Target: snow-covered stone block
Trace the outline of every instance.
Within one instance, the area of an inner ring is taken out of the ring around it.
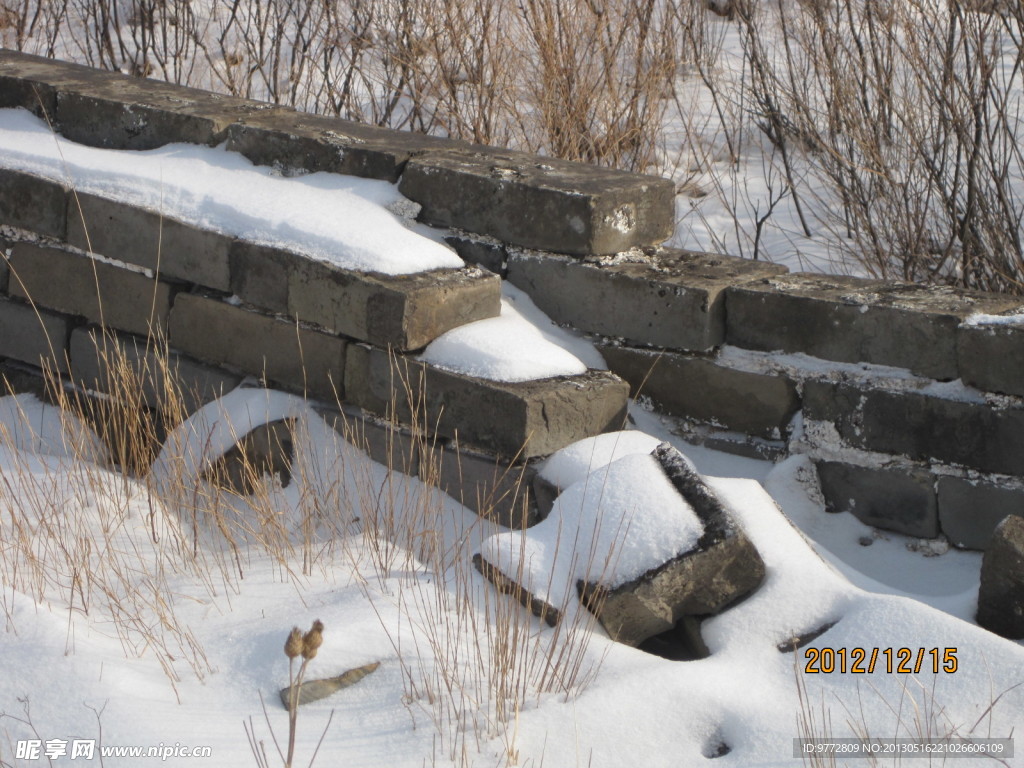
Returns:
[[[672,180],[514,152],[481,147],[462,150],[430,151],[409,159],[399,184],[403,194],[423,206],[419,219],[425,223],[489,235],[509,244],[574,255],[610,254],[636,247],[661,243],[671,235],[675,225],[674,186]]]
[[[823,496],[828,508],[835,512],[850,512],[866,524],[922,538],[933,538],[939,534],[939,521],[934,478],[924,467],[904,467],[893,469],[861,466],[833,461],[819,461],[815,463]]]
[[[28,230],[45,236],[63,239],[66,233],[67,192],[62,184],[27,173],[6,169],[0,169],[0,223]]]
[[[1024,516],[1010,515],[998,526],[984,555],[981,573],[978,604],[977,621],[983,627],[1011,639],[1024,639]]]
[[[10,358],[36,366],[45,367],[64,373],[68,372],[66,346],[70,324],[68,317],[43,310],[38,310],[27,304],[2,298],[0,302],[0,358]]]
[[[975,312],[998,312],[1019,304],[1019,300],[998,295],[952,288],[820,274],[793,274],[729,288],[727,294],[727,343],[750,349],[799,353],[837,362],[862,362],[906,368],[917,374],[945,381],[959,377],[957,358],[957,328],[964,319]]]
[[[226,365],[251,375],[256,375],[294,390],[333,402],[342,396],[346,342],[338,337],[212,298],[194,294],[181,294],[176,298],[170,317],[170,342],[172,346],[198,359],[218,365]]]
[[[511,251],[508,261],[508,280],[528,293],[541,309],[559,323],[567,323],[582,331],[623,338],[627,342],[679,350],[706,351],[721,344],[725,336],[725,290],[731,286],[786,272],[786,267],[746,259],[669,249],[659,249],[649,254],[638,251],[607,258],[580,259],[533,251]]]
[[[10,287],[10,295],[30,299],[38,306],[85,318],[92,323],[145,336],[167,328],[171,291],[168,284],[138,272],[93,259],[86,255],[31,243],[17,243],[11,247],[10,265],[18,277]]]
[[[1012,395],[1024,396],[1024,315],[1017,314],[1003,318],[990,317],[989,321],[973,323],[971,318],[958,329],[958,349],[960,373],[964,383],[989,391]]]
[[[800,406],[796,384],[781,374],[767,374],[735,369],[718,363],[713,358],[606,344],[598,346],[611,370],[630,382],[632,397],[648,397],[666,413],[762,438],[781,439],[786,435],[792,418]]]
[[[977,550],[987,549],[997,525],[1007,516],[1012,514],[1024,516],[1024,488],[1017,486],[1000,485],[993,481],[978,478],[942,476],[937,480],[938,510],[941,529],[951,543],[958,547]]]

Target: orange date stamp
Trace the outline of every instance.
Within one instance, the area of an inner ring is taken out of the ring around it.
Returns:
[[[918,674],[923,670],[937,674],[941,672],[951,674],[958,670],[957,647],[935,648],[871,648],[855,647],[851,648],[811,647],[804,651],[805,662],[804,673],[809,674],[829,674],[834,673],[871,674],[875,671],[902,674]]]

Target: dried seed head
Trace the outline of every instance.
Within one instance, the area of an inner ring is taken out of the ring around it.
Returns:
[[[302,638],[302,654],[303,658],[308,660],[314,658],[323,641],[322,633],[324,628],[323,623],[319,620],[315,620],[311,628]]]
[[[300,628],[296,626],[291,631],[285,644],[284,649],[285,654],[289,659],[293,659],[302,653],[303,649],[303,634]]]

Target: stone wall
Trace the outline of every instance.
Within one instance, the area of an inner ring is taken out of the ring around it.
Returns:
[[[292,253],[220,235],[22,173],[0,171],[0,215],[7,258],[0,261],[0,355],[8,369],[50,363],[70,379],[104,389],[104,344],[115,344],[141,367],[152,364],[151,332],[161,332],[172,360],[200,404],[248,376],[316,398],[327,418],[357,419],[373,454],[415,473],[422,464],[411,428],[427,422],[445,460],[440,481],[452,494],[481,509],[500,498],[504,520],[521,522],[534,460],[582,437],[623,425],[626,391],[681,419],[690,436],[716,448],[774,458],[804,452],[815,462],[827,503],[876,525],[927,538],[944,532],[957,545],[982,548],[1001,517],[1024,510],[1024,326],[963,324],[970,315],[1019,312],[1020,301],[995,295],[845,277],[792,274],[777,265],[661,248],[674,226],[674,188],[671,181],[383,129],[0,50],[0,107],[21,106],[49,119],[56,130],[74,141],[110,148],[143,149],[183,141],[226,147],[286,173],[324,171],[388,180],[421,206],[420,221],[449,229],[447,240],[470,266],[400,278],[341,270]],[[595,336],[612,372],[502,385],[417,364],[414,354],[444,330],[498,313],[498,275],[526,291],[555,320]],[[417,412],[402,396],[402,380],[427,393]],[[154,381],[146,393],[155,404],[161,383]],[[405,425],[397,430],[378,419],[387,415]]]

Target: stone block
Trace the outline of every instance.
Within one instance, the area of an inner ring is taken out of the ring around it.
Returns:
[[[12,170],[0,169],[0,223],[31,231],[44,236],[63,239],[66,234],[67,193],[63,185],[34,175]]]
[[[0,365],[0,397],[23,393],[31,393],[44,402],[49,402],[52,396],[52,390],[47,383],[47,379],[39,368],[19,363],[13,360],[1,360]]]
[[[1024,325],[973,325],[960,327],[958,335],[958,349],[960,373],[964,383],[985,390],[1024,397]]]
[[[17,243],[11,248],[10,265],[17,277],[10,288],[10,295],[31,299],[36,305],[73,315],[82,316],[92,323],[145,336],[154,331],[165,332],[170,305],[171,290],[168,284],[150,278],[143,274],[97,260],[85,255],[29,243]]]
[[[81,211],[73,207],[68,220],[68,243],[80,249],[157,272],[163,277],[179,280],[226,292],[230,290],[229,255],[232,238],[165,217],[159,213],[93,195],[81,193],[77,196]]]
[[[9,267],[7,259],[9,247],[6,241],[0,241],[0,294],[7,294],[8,290],[9,276]]]
[[[291,481],[295,454],[294,449],[294,419],[284,419],[261,425],[240,436],[235,445],[218,458],[203,473],[203,477],[218,486],[243,496],[250,496],[258,490],[261,479],[265,476],[275,478],[280,487],[287,488]]]
[[[178,410],[178,405],[188,416],[203,405],[220,397],[238,386],[242,377],[200,363],[154,342],[124,334],[104,333],[98,328],[77,328],[71,334],[70,348],[72,371],[75,379],[87,388],[114,395],[124,391],[126,386],[140,390],[144,404],[152,408]],[[110,371],[120,371],[121,380],[111,378]]]
[[[654,451],[666,475],[704,524],[704,531],[695,548],[624,584],[579,583],[577,587],[584,604],[593,610],[612,639],[633,646],[672,629],[686,617],[696,617],[716,614],[742,600],[761,584],[765,575],[765,566],[757,550],[714,493],[681,455],[666,442]]]
[[[582,331],[623,338],[628,342],[677,350],[706,351],[721,344],[725,336],[725,290],[730,286],[786,272],[785,267],[728,256],[720,256],[669,249],[660,249],[649,255],[638,253],[630,258],[594,259],[582,260],[550,254],[519,251],[511,253],[508,260],[508,280],[528,293],[538,306],[558,323],[567,323]]]
[[[227,149],[240,153],[255,164],[278,167],[288,172],[328,172],[396,182],[410,156],[429,150],[469,146],[463,142],[433,137],[406,131],[396,131],[333,117],[281,110],[267,110],[245,116],[227,129]]]
[[[982,627],[1008,638],[1017,640],[1024,639],[1024,518],[1012,514],[1003,520],[995,532],[983,558],[978,604],[977,621]]]
[[[390,470],[414,477],[420,474],[420,451],[423,440],[413,435],[410,430],[364,413],[359,409],[344,408],[339,411],[336,407],[325,406],[316,408],[323,420],[345,440],[369,455],[373,460]]]
[[[461,259],[468,264],[478,266],[505,278],[507,274],[507,249],[500,241],[473,237],[468,235],[457,234],[444,237],[445,242],[453,248]]]
[[[404,195],[423,206],[419,219],[429,224],[484,234],[513,245],[575,255],[600,255],[617,253],[634,247],[659,244],[671,236],[675,223],[675,188],[672,180],[520,153],[481,147],[464,150],[431,151],[408,160],[399,187]]]
[[[0,49],[0,108],[24,108],[39,117],[54,121],[56,114],[58,90],[85,86],[92,68],[6,49]]]
[[[512,462],[493,456],[460,448],[456,445],[445,445],[435,452],[436,461],[421,461],[421,479],[435,486],[479,515],[508,528],[521,529],[529,527],[539,521],[537,506],[531,495],[532,483],[536,474],[535,468],[530,463]]]
[[[1004,518],[1012,514],[1024,517],[1024,489],[1004,487],[988,481],[948,476],[941,476],[937,482],[939,519],[943,533],[956,546],[967,549],[984,550],[988,547],[995,529]]]
[[[1024,475],[1024,408],[947,399],[914,391],[891,391],[825,381],[808,380],[804,386],[804,419],[831,422],[847,445],[869,451],[905,456],[916,461],[936,460],[996,474]]]
[[[288,314],[288,276],[297,262],[303,258],[293,253],[272,246],[260,245],[243,240],[236,240],[231,243],[229,253],[230,275],[230,291],[244,302],[272,312]]]
[[[294,261],[288,274],[288,314],[305,322],[311,322],[330,330],[366,342],[403,351],[422,348],[446,331],[473,321],[497,316],[500,311],[500,277],[476,268],[441,270],[398,276],[355,272],[310,259]]]
[[[170,318],[170,342],[172,346],[198,359],[218,365],[226,365],[246,373],[331,402],[343,397],[342,389],[346,342],[338,337],[265,315],[212,298],[194,294],[178,294]]]
[[[445,371],[401,356],[393,357],[381,349],[351,345],[346,364],[345,388],[347,401],[378,415],[396,418],[403,423],[429,427],[441,437],[459,440],[460,445],[482,449],[507,458],[527,459],[546,455],[584,437],[623,428],[629,385],[607,371],[589,371],[584,374],[513,383],[496,382]],[[411,393],[414,403],[410,405],[407,393]]]
[[[850,512],[863,522],[869,525],[921,538],[935,538],[939,533],[939,520],[934,479],[925,468],[881,469],[827,461],[815,461],[822,492],[830,512]]]
[[[920,375],[947,381],[959,377],[956,344],[958,326],[969,315],[977,312],[996,313],[1019,303],[1012,298],[951,288],[816,274],[797,274],[750,283],[727,289],[727,343],[750,349],[805,354],[827,360],[852,363],[861,362],[905,368]]]
[[[67,356],[67,340],[71,323],[68,317],[35,308],[27,304],[2,298],[0,302],[0,358],[10,358],[64,374],[68,371]]]
[[[781,375],[771,375],[742,371],[719,365],[712,358],[601,344],[599,348],[610,369],[630,383],[632,397],[649,396],[665,413],[768,439],[779,439],[786,435],[791,419],[801,406],[795,384]]]

